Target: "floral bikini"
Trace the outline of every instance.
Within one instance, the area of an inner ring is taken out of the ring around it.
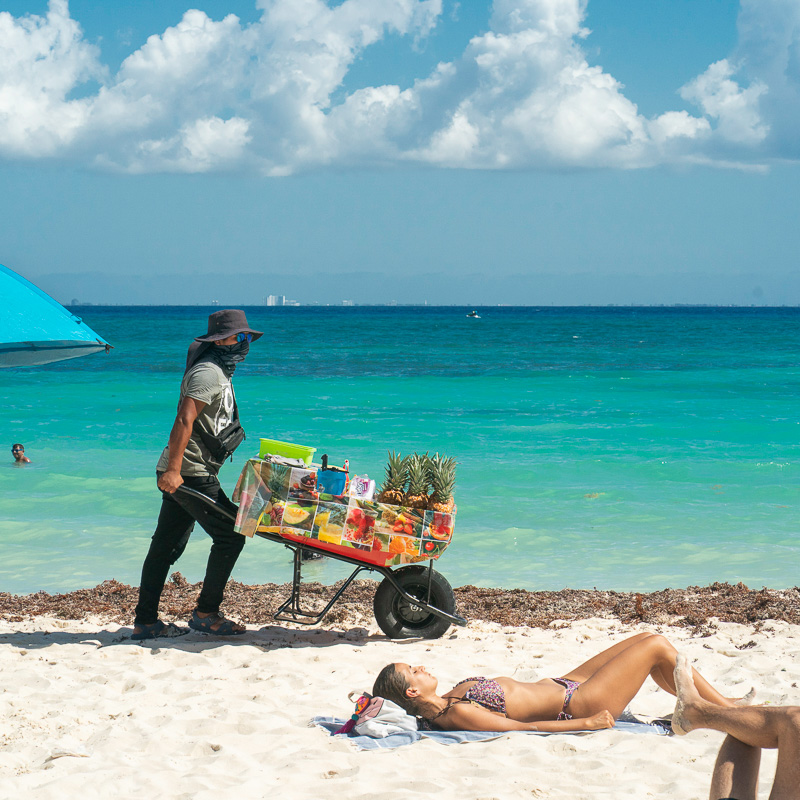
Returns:
[[[454,688],[471,681],[476,681],[475,685],[469,688],[462,699],[468,701],[478,704],[491,711],[498,712],[506,716],[506,708],[504,691],[496,680],[483,677],[472,677],[460,681]]]
[[[479,676],[465,679],[459,682],[454,688],[468,682],[475,681],[475,685],[469,688],[462,698],[453,699],[453,702],[440,712],[433,719],[444,714],[455,702],[471,702],[481,706],[488,710],[506,715],[506,707],[504,690],[496,680]],[[555,719],[559,720],[569,720],[573,718],[566,710],[572,698],[581,683],[564,678],[552,678],[553,681],[565,687],[566,691],[562,710]]]
[[[556,720],[570,720],[573,718],[571,714],[567,713],[566,710],[575,692],[580,685],[580,683],[566,678],[552,678],[550,679],[566,688],[564,703],[561,711],[556,718]]]

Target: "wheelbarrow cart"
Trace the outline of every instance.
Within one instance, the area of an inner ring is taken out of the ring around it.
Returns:
[[[464,626],[467,620],[456,614],[455,597],[451,586],[444,576],[432,567],[452,539],[454,515],[390,505],[344,495],[334,495],[308,490],[315,469],[287,466],[260,459],[249,459],[242,472],[232,499],[240,504],[236,515],[204,495],[186,487],[178,490],[196,496],[233,521],[239,532],[282,544],[293,552],[293,574],[290,594],[273,615],[275,620],[307,625],[319,624],[360,573],[373,571],[383,576],[373,599],[373,611],[378,626],[390,638],[440,638],[452,624]],[[353,571],[320,611],[304,610],[301,603],[302,563],[312,553],[353,565]]]

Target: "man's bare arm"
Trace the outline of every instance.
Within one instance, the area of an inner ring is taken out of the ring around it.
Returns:
[[[172,494],[182,485],[183,481],[180,472],[185,450],[191,435],[194,421],[207,404],[192,397],[185,397],[179,407],[169,438],[169,460],[167,469],[158,480],[158,486],[162,491]]]

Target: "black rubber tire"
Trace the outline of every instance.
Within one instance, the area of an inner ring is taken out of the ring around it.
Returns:
[[[412,605],[402,597],[388,579],[384,578],[377,589],[373,603],[374,615],[379,627],[391,639],[414,638],[425,638],[432,639],[441,637],[451,625],[450,621],[437,615]],[[410,565],[393,571],[393,577],[406,593],[414,597],[423,598],[427,596],[428,578],[428,567],[419,565]],[[432,574],[430,605],[450,614],[454,614],[456,607],[455,597],[451,586],[444,576],[434,570]]]

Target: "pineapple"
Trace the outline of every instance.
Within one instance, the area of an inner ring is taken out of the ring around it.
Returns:
[[[446,458],[436,453],[433,458],[429,459],[429,479],[434,491],[428,500],[427,508],[434,511],[448,514],[452,512],[454,507],[453,492],[455,481],[455,474],[456,462],[454,458]]]
[[[409,459],[402,457],[400,453],[395,454],[392,450],[389,454],[389,459],[386,468],[386,478],[377,497],[378,502],[394,505],[402,505],[405,487],[408,475],[408,469]]]
[[[408,489],[403,499],[403,505],[412,508],[426,509],[428,504],[428,496],[427,492],[429,483],[427,466],[429,459],[427,454],[421,456],[415,453],[410,459],[408,465]]]

